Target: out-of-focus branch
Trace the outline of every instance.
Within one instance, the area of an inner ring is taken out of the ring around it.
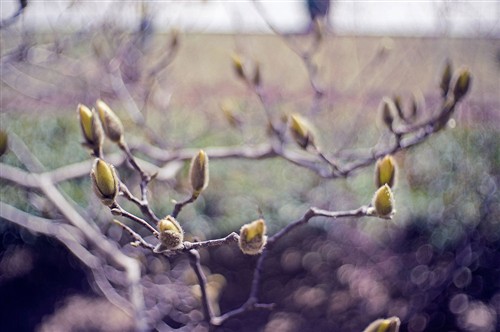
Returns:
[[[146,322],[143,315],[144,311],[144,301],[140,284],[140,270],[139,263],[135,260],[125,255],[101,233],[89,224],[73,207],[59,191],[52,181],[48,173],[39,174],[27,173],[14,167],[2,164],[0,170],[0,177],[22,185],[26,187],[36,188],[42,191],[46,197],[68,221],[82,233],[85,239],[116,264],[120,266],[126,271],[129,291],[130,301],[134,309],[134,320],[137,330],[142,331],[146,331]],[[13,216],[23,216],[14,212]],[[7,210],[11,212],[14,210]]]

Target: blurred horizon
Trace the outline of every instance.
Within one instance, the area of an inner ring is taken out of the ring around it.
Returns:
[[[57,29],[70,31],[84,29],[90,29],[106,20],[133,31],[139,26],[141,19],[147,16],[156,32],[165,32],[175,28],[184,32],[203,33],[271,33],[268,22],[283,33],[296,33],[304,30],[308,23],[308,18],[305,7],[305,1],[300,0],[286,1],[255,1],[248,0],[228,1],[77,1],[39,0],[29,2],[22,18],[14,26],[21,24],[30,29],[46,30]],[[332,6],[328,19],[329,24],[334,33],[349,35],[379,35],[445,37],[473,37],[500,38],[500,1],[418,1],[412,2],[390,1],[361,1],[343,0],[331,2]],[[18,0],[8,0],[0,2],[1,19],[9,18],[18,8]]]

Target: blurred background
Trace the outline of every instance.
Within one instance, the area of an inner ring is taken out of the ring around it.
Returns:
[[[0,129],[9,135],[9,151],[0,157],[0,162],[26,169],[27,149],[44,165],[37,171],[54,169],[90,159],[82,141],[75,110],[79,102],[92,107],[99,97],[108,103],[123,120],[128,140],[139,157],[165,170],[151,186],[150,203],[160,217],[172,212],[173,200],[181,200],[189,194],[188,169],[186,162],[165,162],[161,153],[153,157],[143,152],[146,145],[169,150],[223,146],[251,146],[267,141],[267,120],[261,101],[234,73],[231,56],[238,53],[246,68],[259,68],[266,105],[275,119],[294,113],[302,114],[315,126],[320,143],[327,156],[344,156],[374,147],[387,133],[379,118],[378,106],[383,97],[399,98],[406,113],[417,103],[419,120],[435,114],[441,101],[439,83],[446,61],[469,68],[473,77],[472,88],[445,129],[415,148],[395,154],[400,168],[395,192],[397,213],[391,222],[370,218],[331,220],[318,218],[284,238],[266,259],[260,300],[277,304],[275,311],[254,311],[229,321],[220,331],[360,331],[376,318],[396,315],[402,319],[402,331],[496,331],[500,329],[500,92],[500,2],[450,1],[414,2],[333,1],[320,26],[313,25],[305,1],[133,1],[129,2],[51,1],[5,1],[1,1]],[[263,213],[270,235],[301,216],[311,206],[334,210],[349,210],[369,203],[375,189],[373,166],[362,169],[346,179],[327,180],[282,159],[212,159],[210,185],[197,202],[185,208],[178,218],[189,238],[208,239],[225,236]],[[131,330],[130,319],[107,300],[96,285],[95,275],[54,239],[42,236],[0,219],[0,331]],[[122,245],[124,252],[143,261],[143,284],[150,327],[158,329],[180,328],[200,319],[199,291],[184,257],[169,260],[129,246],[130,238],[110,222],[113,216],[94,199],[87,174],[60,184],[60,189],[105,235]],[[223,313],[240,306],[247,299],[256,258],[243,255],[235,245],[200,251],[218,309]],[[37,216],[57,220],[62,219],[40,192],[23,188],[0,178],[0,201]],[[125,164],[117,169],[128,186],[137,190],[140,179]],[[303,54],[308,54],[316,71],[309,71]],[[105,156],[119,151],[114,146],[105,144]],[[318,98],[311,81],[324,92]],[[129,211],[140,214],[134,206],[123,204]]]

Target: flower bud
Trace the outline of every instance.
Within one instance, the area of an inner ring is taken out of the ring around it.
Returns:
[[[390,187],[393,187],[395,181],[397,165],[394,159],[391,155],[386,155],[385,157],[378,160],[376,164],[376,184],[378,188],[386,184]]]
[[[310,145],[314,145],[314,136],[311,129],[307,123],[303,118],[298,115],[292,115],[290,118],[290,128],[292,136],[296,142],[301,148],[306,149]]]
[[[243,225],[240,230],[239,246],[243,253],[250,255],[255,255],[261,253],[263,248],[267,241],[265,220],[259,219],[251,223]]]
[[[386,319],[378,319],[372,322],[363,332],[398,332],[401,324],[400,319],[394,316]]]
[[[194,156],[191,162],[189,174],[190,174],[190,180],[193,191],[193,195],[197,196],[208,186],[209,180],[209,162],[207,154],[201,149],[198,154]]]
[[[98,115],[94,109],[90,110],[85,105],[79,104],[78,107],[78,112],[80,124],[85,141],[84,145],[88,147],[93,150],[95,156],[99,157],[102,144],[103,140],[103,131]]]
[[[101,159],[97,158],[94,164],[93,168],[90,173],[94,191],[97,197],[101,200],[103,204],[109,206],[113,205],[114,202],[119,190],[119,182],[118,177],[115,170],[113,166],[107,163]]]
[[[8,147],[8,138],[7,133],[1,130],[0,131],[0,157],[7,151]]]
[[[447,96],[449,89],[452,76],[452,65],[450,60],[447,60],[445,67],[442,74],[440,85],[441,93],[443,98]]]
[[[116,115],[106,103],[105,103],[100,99],[96,101],[96,105],[102,125],[107,137],[112,141],[116,143],[122,141],[123,131],[123,126],[120,120]]]
[[[160,243],[154,248],[154,252],[159,253],[167,250],[178,249],[182,247],[184,237],[184,233],[180,225],[173,216],[168,215],[163,219],[159,221],[158,226]]]
[[[394,207],[395,203],[393,194],[389,186],[385,184],[376,191],[373,198],[372,204],[375,209],[376,214],[381,217],[388,217],[394,213]]]
[[[94,141],[94,138],[92,130],[92,113],[90,109],[86,106],[80,103],[77,107],[81,129],[82,129],[82,133],[86,142],[91,143]]]
[[[462,69],[458,75],[458,77],[456,78],[453,90],[453,93],[455,101],[458,102],[468,91],[470,86],[471,78],[470,73],[468,69]]]

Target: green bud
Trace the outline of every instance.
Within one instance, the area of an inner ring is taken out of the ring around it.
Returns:
[[[394,207],[395,203],[393,194],[389,186],[385,184],[376,191],[372,200],[372,204],[375,209],[376,214],[381,217],[387,217],[391,216],[394,212]]]
[[[198,154],[194,156],[191,162],[189,174],[190,174],[190,180],[193,191],[193,195],[197,196],[208,186],[209,180],[209,162],[207,154],[201,149]]]
[[[154,252],[159,253],[169,250],[178,249],[182,247],[184,237],[184,233],[180,225],[173,216],[168,215],[164,219],[160,220],[158,224],[159,236],[160,243],[154,248]]]
[[[295,114],[290,117],[290,128],[292,136],[296,142],[301,148],[306,149],[310,145],[314,145],[314,136],[312,131],[310,127],[306,121],[299,115]]]
[[[96,105],[102,125],[107,137],[113,142],[118,143],[122,141],[123,137],[123,126],[120,120],[116,115],[106,103],[99,99],[96,101]]]
[[[101,200],[104,205],[111,206],[114,202],[119,190],[119,182],[118,177],[115,170],[113,166],[107,163],[101,159],[97,158],[92,169],[90,173],[94,191],[97,197]]]
[[[250,255],[255,255],[261,253],[267,241],[265,220],[259,219],[251,223],[243,225],[240,230],[239,246],[243,253]]]
[[[394,316],[386,319],[378,319],[372,322],[363,332],[398,332],[401,324],[400,319]]]
[[[397,165],[394,158],[390,155],[386,155],[385,157],[378,160],[376,164],[376,184],[378,188],[386,184],[390,187],[394,187],[393,186],[395,182]]]
[[[455,101],[458,102],[468,91],[470,87],[471,80],[471,76],[469,70],[467,69],[462,69],[459,73],[455,81],[454,87],[453,89],[453,93]]]
[[[7,133],[1,130],[0,131],[0,157],[4,154],[5,154],[8,148],[8,138]]]
[[[443,98],[447,96],[449,89],[452,76],[452,65],[450,60],[447,60],[441,78],[440,87]]]

